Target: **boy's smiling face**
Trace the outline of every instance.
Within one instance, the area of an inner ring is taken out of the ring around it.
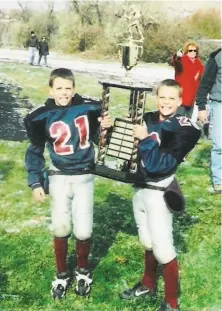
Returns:
[[[174,115],[176,113],[177,109],[181,104],[182,100],[179,93],[179,89],[175,87],[170,86],[166,86],[164,85],[159,88],[156,100],[157,102],[157,109],[159,110],[160,114],[160,120],[163,120],[169,117]]]
[[[57,106],[67,106],[71,103],[73,95],[74,95],[75,89],[73,85],[73,81],[67,79],[63,79],[63,78],[58,77],[53,80],[53,84],[51,88],[50,89],[50,94],[54,99]]]

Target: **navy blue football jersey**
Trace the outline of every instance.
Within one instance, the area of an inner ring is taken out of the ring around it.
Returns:
[[[184,159],[189,152],[193,149],[200,137],[201,131],[187,117],[176,115],[163,121],[159,121],[159,112],[149,112],[144,115],[144,120],[147,126],[149,136],[143,140],[139,141],[138,150],[140,161],[140,170],[145,173],[145,177],[148,178],[161,179],[172,174],[176,171],[177,167]]]
[[[94,167],[94,152],[93,141],[95,141],[99,131],[99,122],[97,120],[101,113],[101,107],[98,102],[90,101],[86,102],[80,95],[76,94],[73,98],[72,103],[68,106],[62,107],[56,105],[54,99],[48,99],[44,105],[31,112],[25,117],[24,121],[28,137],[32,143],[27,150],[25,158],[26,167],[28,172],[28,186],[39,183],[41,173],[45,165],[44,150],[46,145],[49,151],[50,158],[54,166],[66,174],[83,174],[88,172]]]

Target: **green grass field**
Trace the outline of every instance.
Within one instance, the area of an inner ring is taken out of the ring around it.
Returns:
[[[29,142],[20,142],[0,141],[0,247],[1,251],[0,262],[0,311],[124,311],[153,311],[157,310],[163,296],[163,285],[162,278],[159,279],[158,294],[156,299],[147,298],[136,301],[120,301],[118,294],[128,286],[134,285],[140,278],[143,270],[143,250],[138,241],[137,234],[132,212],[132,191],[130,186],[110,180],[96,177],[95,186],[95,197],[94,230],[92,242],[91,262],[94,268],[94,283],[91,296],[87,299],[75,296],[73,287],[69,289],[66,298],[59,302],[52,300],[50,294],[51,282],[54,277],[54,260],[50,227],[49,197],[42,206],[32,200],[31,192],[26,183],[26,174],[24,166],[24,154]],[[179,169],[177,176],[186,197],[187,205],[186,212],[183,216],[175,217],[174,224],[175,241],[180,265],[181,285],[181,311],[220,311],[221,299],[220,289],[221,272],[220,267],[221,257],[220,231],[221,211],[221,197],[213,192],[210,176],[210,142],[202,139]],[[13,83],[22,87],[21,96],[27,96],[34,104],[42,104],[47,96],[47,82],[50,71],[48,69],[32,68],[26,65],[6,64],[1,64],[0,80]],[[100,97],[101,87],[95,78],[80,74],[76,74],[78,93]],[[117,92],[113,94],[113,112],[118,102],[119,114],[124,115],[127,108],[127,94]],[[69,242],[69,267],[73,268],[75,260],[75,243],[72,237]],[[147,108],[154,108],[154,100],[152,96],[148,96]]]

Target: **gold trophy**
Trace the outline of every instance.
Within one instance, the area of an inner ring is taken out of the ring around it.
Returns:
[[[113,81],[103,80],[98,82],[103,86],[102,99],[102,116],[108,113],[110,97],[110,88],[117,88],[129,90],[130,94],[129,99],[129,108],[127,113],[130,117],[126,119],[116,118],[111,133],[106,129],[100,127],[100,138],[94,174],[97,175],[127,183],[144,183],[144,179],[142,175],[138,170],[138,163],[137,148],[138,140],[133,137],[133,126],[136,124],[142,124],[147,92],[152,92],[152,86],[143,85],[134,81],[126,79],[122,81]],[[119,55],[122,65],[126,70],[126,78],[132,68],[136,66],[143,53],[142,43],[144,39],[137,20],[133,10],[132,15],[135,19],[129,19],[130,21],[128,28],[129,30],[129,37],[123,43],[119,44]],[[140,36],[140,39],[133,39],[132,27],[136,27],[137,30]]]
[[[128,71],[130,70],[137,65],[138,61],[141,57],[143,53],[143,48],[142,46],[137,44],[136,42],[132,40],[129,40],[124,43],[119,44],[119,56],[122,63],[122,66]]]

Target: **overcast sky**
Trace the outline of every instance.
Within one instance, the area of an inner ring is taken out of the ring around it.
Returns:
[[[26,4],[28,4],[28,6],[34,8],[32,9],[38,8],[38,10],[42,6],[44,7],[47,2],[53,2],[51,1],[39,0],[30,1],[26,1],[20,0],[19,2]],[[19,8],[18,4],[16,0],[0,0],[0,9],[3,8],[1,9]],[[53,1],[55,3],[55,6],[57,9],[62,8],[64,7],[67,1],[68,0],[61,0],[59,1]]]
[[[221,1],[219,0],[210,1],[196,0],[185,0],[187,1],[173,0],[169,1],[165,0],[154,0],[154,2],[164,2],[164,6],[170,7],[176,10],[186,9],[187,10],[193,10],[201,8],[211,8],[209,7],[221,8]],[[27,3],[29,7],[33,7],[31,8],[36,9],[44,8],[48,1],[49,2],[51,1],[43,0],[38,0],[28,1],[20,0],[21,3]],[[19,7],[16,0],[0,0],[0,9],[3,8],[1,9],[19,8]],[[55,4],[55,8],[58,9],[63,8],[69,0],[54,0]]]

